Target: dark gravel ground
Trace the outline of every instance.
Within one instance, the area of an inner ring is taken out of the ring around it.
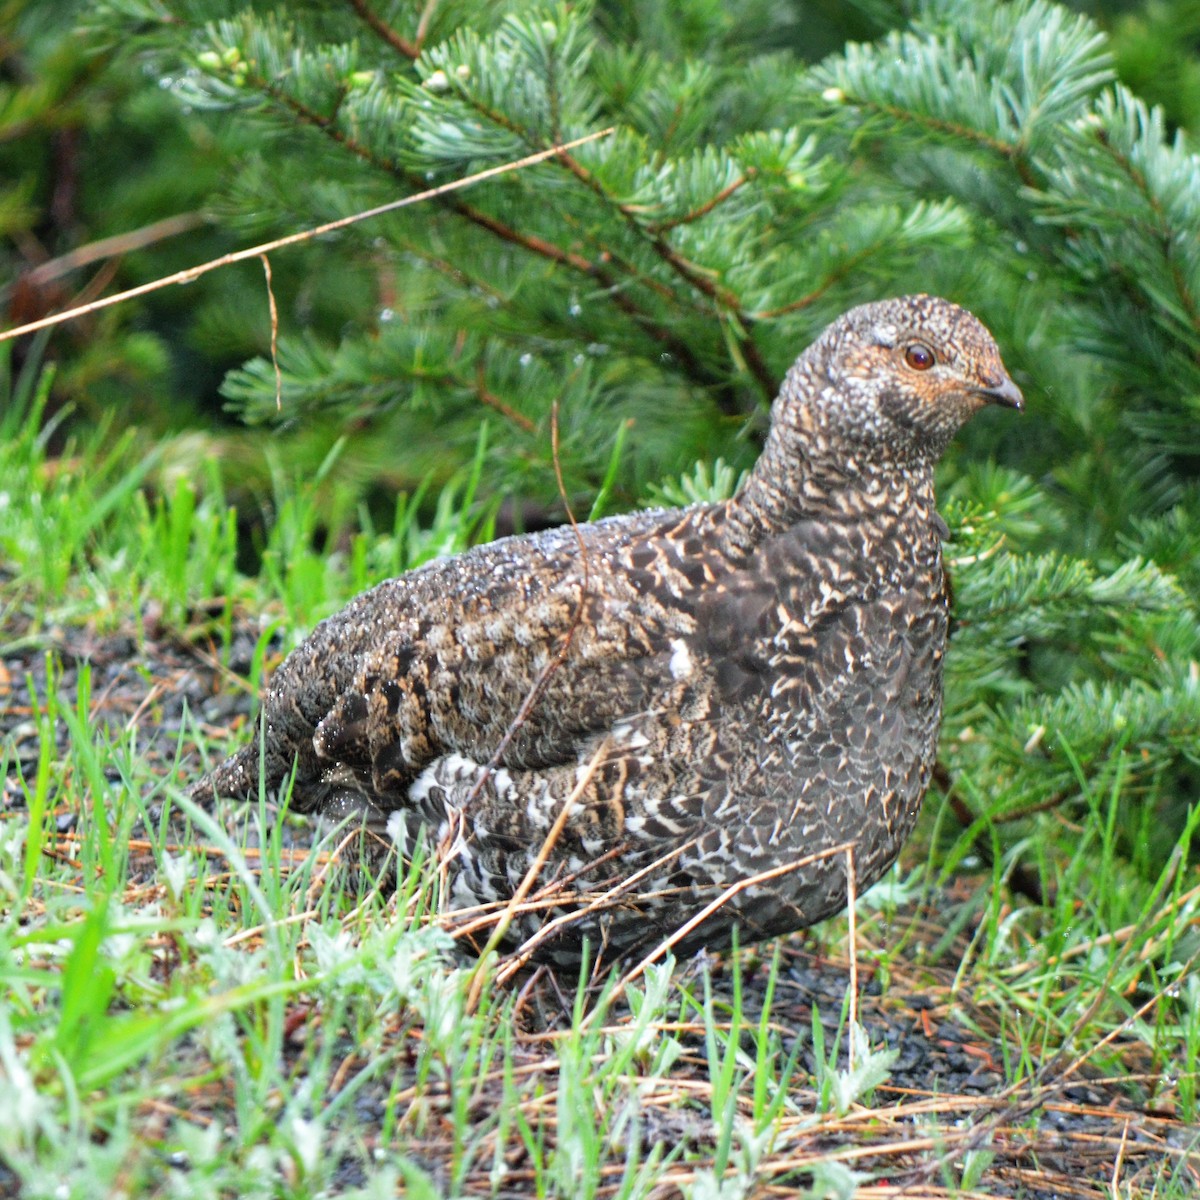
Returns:
[[[777,1187],[754,1194],[792,1195],[813,1155],[853,1155],[846,1164],[922,1195],[940,1194],[944,1169],[972,1147],[993,1155],[973,1195],[1036,1197],[1158,1195],[1173,1177],[1177,1194],[1200,1193],[1200,1132],[1147,1103],[1144,1084],[1095,1078],[1088,1065],[1068,1074],[1066,1061],[1044,1064],[1034,1079],[1006,1090],[999,1017],[951,988],[970,930],[951,940],[939,963],[892,959],[887,987],[860,966],[858,1015],[874,1046],[896,1049],[898,1056],[868,1107],[839,1120],[788,1126],[787,1168]],[[32,778],[39,754],[39,712],[51,680],[64,706],[75,707],[81,667],[89,663],[92,724],[132,736],[138,754],[167,775],[179,761],[180,779],[190,779],[202,768],[194,746],[197,729],[205,734],[213,758],[242,741],[254,702],[237,678],[248,670],[259,635],[250,625],[237,630],[225,667],[201,644],[175,639],[147,622],[140,634],[96,634],[74,626],[31,637],[10,627],[0,635],[0,761],[8,764],[0,799],[0,818],[24,805],[19,777]],[[800,1041],[792,1093],[816,1112],[818,1067],[811,1038],[815,1010],[831,1049],[842,1021],[849,980],[845,964],[821,958],[819,936],[808,932],[785,941],[770,1015],[789,1052]],[[532,1064],[545,1063],[553,1035],[570,1021],[555,981],[544,975],[525,979],[520,1053]],[[716,1137],[702,1107],[689,1102],[648,1103],[640,1133],[645,1143],[687,1141],[701,1149]],[[361,1092],[350,1115],[362,1144],[373,1150],[392,1079]],[[925,922],[931,935],[911,940],[927,946],[939,941],[954,907],[969,900],[970,882],[938,899],[940,911],[907,912],[897,919]],[[743,955],[743,1009],[752,1021],[761,1013],[770,948],[762,958]],[[685,1030],[680,1037],[691,1051],[675,1067],[682,1084],[706,1074],[702,1038]],[[716,997],[732,998],[730,963],[712,958],[708,963]],[[500,1195],[527,1196],[533,1180],[513,1161]],[[424,1147],[425,1164],[437,1178],[442,1169],[441,1143],[432,1136]],[[1147,1066],[1137,1044],[1130,1040],[1125,1061],[1131,1079]],[[290,1055],[305,1053],[308,1024],[300,1012]],[[0,1163],[0,1196],[16,1195],[15,1182]],[[65,751],[70,733],[61,719],[53,731],[59,751]],[[344,1164],[346,1186],[362,1175],[356,1163]],[[699,963],[680,966],[700,990]],[[65,833],[76,814],[63,811],[57,819]],[[479,1191],[488,1194],[492,1185],[482,1176]]]

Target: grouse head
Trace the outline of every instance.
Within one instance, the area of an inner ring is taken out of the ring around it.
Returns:
[[[932,491],[932,469],[958,427],[983,406],[992,402],[1021,409],[1023,398],[1005,369],[991,334],[971,313],[948,301],[927,295],[912,295],[858,306],[837,319],[802,353],[788,373],[772,409],[772,423],[764,449],[743,490],[727,506],[724,542],[731,555],[749,554],[765,534],[819,511],[856,511],[864,497],[890,496],[895,489]]]
[[[1023,397],[1005,369],[992,334],[970,312],[946,300],[927,295],[912,295],[857,306],[830,325],[795,366],[809,395],[809,418],[823,434],[865,458],[935,462],[957,429],[985,404],[994,403],[1022,409]]]

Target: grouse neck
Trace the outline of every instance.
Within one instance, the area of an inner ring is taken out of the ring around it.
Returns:
[[[824,517],[869,520],[883,516],[894,520],[909,515],[930,519],[935,508],[931,463],[914,457],[905,462],[881,461],[867,453],[862,454],[809,421],[807,430],[793,429],[789,438],[776,421],[759,460],[741,491],[726,504],[723,537],[728,552],[734,557],[748,556],[765,540],[803,521]]]

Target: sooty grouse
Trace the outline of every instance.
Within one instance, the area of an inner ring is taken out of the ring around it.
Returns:
[[[917,295],[859,306],[832,323],[792,366],[774,406],[766,447],[742,491],[729,502],[640,512],[495,542],[382,583],[327,620],[277,669],[265,702],[263,745],[249,744],[193,787],[195,797],[257,795],[261,760],[269,788],[294,775],[295,809],[384,819],[403,846],[423,827],[436,842],[452,904],[464,906],[509,899],[540,855],[537,889],[555,901],[520,913],[509,933],[529,937],[543,929],[539,955],[568,960],[584,936],[605,953],[628,954],[665,937],[712,905],[712,911],[676,944],[679,951],[728,945],[735,924],[743,943],[794,930],[843,908],[846,897],[846,843],[853,843],[856,884],[866,888],[891,864],[914,823],[936,757],[948,602],[932,468],[959,426],[985,404],[1023,405],[989,333],[970,313],[940,298]],[[746,887],[735,884],[778,868],[774,876]]]

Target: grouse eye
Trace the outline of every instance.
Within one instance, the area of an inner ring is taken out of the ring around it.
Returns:
[[[920,343],[913,343],[906,347],[904,354],[906,365],[915,370],[922,371],[930,369],[935,364],[935,357],[932,351],[926,346]]]

